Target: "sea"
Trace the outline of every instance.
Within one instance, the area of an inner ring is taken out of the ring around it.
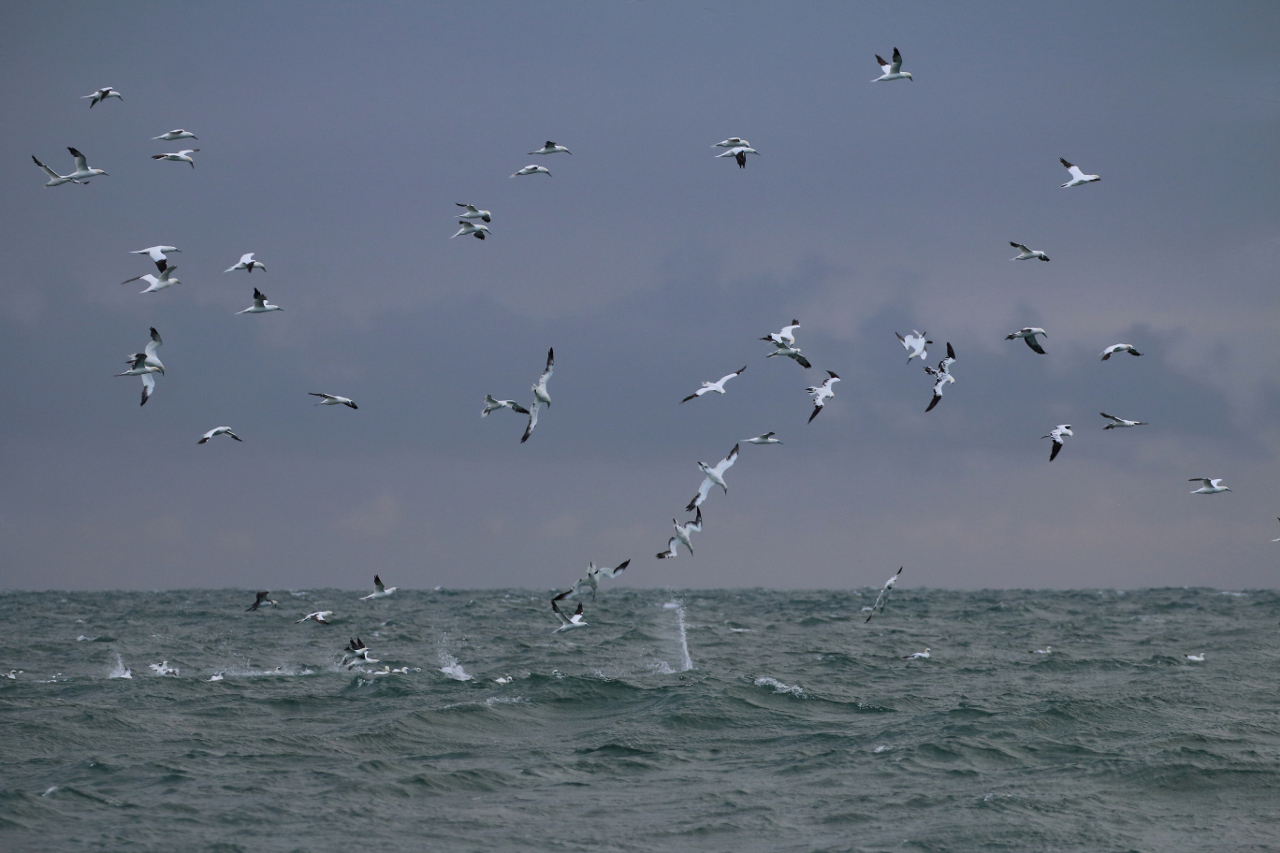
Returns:
[[[0,671],[15,676],[0,679],[0,851],[24,851],[521,851],[1081,851],[1280,851],[1280,593],[1197,588],[1071,591],[894,589],[883,611],[866,620],[877,591],[636,590],[606,584],[583,604],[588,627],[557,633],[548,592],[529,590],[402,590],[376,601],[336,589],[274,591],[279,606],[246,613],[253,590],[0,593]],[[379,663],[343,666],[343,648],[357,637]],[[329,625],[294,621],[317,609],[334,611]]]

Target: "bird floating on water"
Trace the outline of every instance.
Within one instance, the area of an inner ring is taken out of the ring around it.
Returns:
[[[278,606],[278,602],[268,598],[270,591],[260,591],[256,593],[255,601],[247,608],[245,612],[255,611],[264,605]]]
[[[152,160],[165,160],[189,163],[194,170],[194,160],[190,155],[194,153],[199,153],[200,149],[186,149],[175,152],[152,155]]]
[[[1205,653],[1201,652],[1199,655],[1187,654],[1182,655],[1186,660],[1194,662],[1204,662],[1205,658]]]
[[[1104,426],[1104,430],[1108,430],[1116,428],[1123,428],[1134,427],[1140,425],[1148,425],[1148,422],[1141,422],[1115,417],[1102,411],[1101,416],[1110,420],[1111,422]]]
[[[926,340],[927,334],[914,330],[911,334],[904,336],[896,332],[894,334],[908,352],[908,365],[912,359],[918,357],[924,360],[927,356],[926,346],[934,342],[930,340]]]
[[[869,622],[878,609],[882,612],[887,602],[890,593],[902,572],[904,567],[900,567],[885,583],[879,593],[875,602],[872,606],[869,614],[864,621],[864,623]]]
[[[681,400],[682,403],[712,392],[717,393],[722,395],[726,393],[724,385],[729,380],[741,374],[746,368],[745,364],[744,367],[736,371],[726,375],[714,382],[704,381],[701,388]]]
[[[166,659],[159,664],[152,663],[148,667],[161,676],[166,676],[177,677],[179,674],[179,667],[169,667]]]
[[[480,240],[484,240],[491,233],[488,227],[481,223],[473,223],[461,218],[458,222],[460,228],[451,238],[470,235],[475,237]]]
[[[1038,649],[1030,651],[1029,653],[1047,655],[1052,654],[1051,649],[1052,649],[1051,645],[1046,645],[1045,649]]]
[[[194,134],[183,129],[174,129],[151,139],[155,140],[172,141],[189,138],[192,139],[199,139]]]
[[[949,367],[956,359],[952,345],[947,341],[947,356],[939,362],[937,369],[929,366],[924,367],[925,372],[935,378],[933,390],[933,396],[925,411],[930,411],[940,402],[944,388],[948,384],[954,383],[955,379],[949,372]]]
[[[491,216],[490,211],[479,209],[473,205],[462,203],[454,203],[458,206],[464,208],[464,212],[457,216],[461,219],[481,219],[487,223],[491,221]]]
[[[253,300],[254,304],[250,307],[234,313],[238,315],[248,313],[266,313],[274,311],[283,311],[281,307],[267,302],[267,297],[259,289],[254,288]]]
[[[197,443],[202,444],[206,443],[211,439],[220,435],[226,435],[239,442],[243,441],[227,426],[218,426],[206,432]]]
[[[490,395],[486,395],[484,409],[482,410],[481,417],[486,417],[492,412],[504,408],[509,408],[516,412],[528,415],[530,411],[512,400],[497,400]]]
[[[793,319],[790,324],[785,326],[778,332],[769,334],[759,339],[771,342],[777,345],[783,345],[787,347],[793,347],[796,341],[795,330],[801,326],[798,320]]]
[[[1010,246],[1015,248],[1021,251],[1019,255],[1010,260],[1020,260],[1037,259],[1047,262],[1051,260],[1042,250],[1033,250],[1022,244],[1010,241]]]
[[[929,647],[922,652],[917,652],[903,657],[903,659],[909,660],[920,659],[929,659],[931,656]]]
[[[551,176],[552,173],[544,167],[537,165],[529,165],[508,176],[513,178],[518,176],[522,176],[540,174],[544,174]]]
[[[163,273],[167,269],[168,265],[166,253],[180,252],[180,250],[172,246],[155,246],[140,250],[135,250],[129,253],[136,254],[147,254],[155,264],[158,270]]]
[[[1041,437],[1052,439],[1052,444],[1050,461],[1054,460],[1065,443],[1065,438],[1073,435],[1070,424],[1061,424],[1056,427],[1048,434]]]
[[[1006,336],[1006,340],[1013,340],[1022,337],[1030,349],[1039,354],[1047,354],[1036,339],[1037,335],[1047,337],[1047,334],[1044,329],[1036,327],[1025,327],[1017,331]]]
[[[841,381],[840,377],[833,371],[828,370],[829,377],[819,386],[812,386],[806,389],[806,392],[814,397],[814,408],[808,420],[810,422],[818,415],[825,405],[826,401],[834,397],[833,387],[835,383]]]
[[[255,268],[263,270],[265,272],[267,268],[263,263],[254,259],[254,252],[242,254],[240,260],[235,264],[223,272],[229,272],[241,270],[251,273]]]
[[[732,157],[737,163],[740,168],[745,168],[746,164],[746,154],[752,154],[759,155],[758,151],[748,146],[738,146],[715,156],[718,158],[723,158]]]
[[[1073,178],[1060,186],[1067,188],[1077,186],[1088,183],[1100,181],[1099,175],[1086,175],[1076,166],[1062,158],[1059,159],[1062,165],[1067,168]]]
[[[1127,352],[1135,357],[1143,355],[1135,349],[1132,345],[1124,343],[1119,343],[1107,347],[1101,354],[1101,360],[1106,361],[1114,354],[1121,352]]]
[[[375,591],[361,598],[361,600],[368,600],[391,596],[399,587],[386,587],[380,579],[379,575],[375,573],[374,583]]]
[[[892,62],[887,62],[877,54],[876,59],[882,70],[882,75],[870,82],[883,82],[904,79],[914,80],[911,73],[901,71],[903,59],[899,51],[895,46],[892,56]]]
[[[99,89],[90,95],[82,96],[82,99],[91,99],[90,110],[98,103],[110,98],[116,98],[123,101],[122,95],[112,87],[108,86]]]
[[[743,441],[756,445],[766,445],[781,444],[781,441],[772,437],[776,434],[771,431],[752,438],[746,439]]]
[[[713,467],[709,466],[702,462],[697,463],[699,468],[704,474],[704,478],[696,494],[686,507],[686,512],[692,512],[704,502],[712,487],[719,484],[727,495],[727,485],[724,480],[724,474],[735,463],[739,453],[739,447],[736,443],[728,455]]]
[[[144,294],[159,291],[182,282],[173,275],[177,268],[176,265],[166,265],[166,268],[161,271],[159,277],[149,274],[139,276],[126,280],[122,284],[140,280],[148,283],[148,287],[138,293]]]
[[[315,396],[323,398],[320,402],[314,405],[346,405],[354,410],[359,408],[351,399],[336,395],[332,395],[320,392],[309,392],[309,396]]]
[[[296,625],[310,620],[322,624],[330,624],[328,618],[333,615],[333,611],[326,610],[324,611],[318,611],[310,613],[295,622]]]
[[[1221,485],[1223,478],[1212,479],[1208,478],[1190,478],[1188,482],[1202,482],[1202,487],[1191,492],[1191,494],[1217,494],[1222,492],[1231,491],[1231,489]]]

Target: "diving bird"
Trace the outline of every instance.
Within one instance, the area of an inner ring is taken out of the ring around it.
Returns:
[[[194,170],[194,160],[190,155],[194,153],[199,153],[200,149],[185,149],[180,151],[168,153],[152,155],[152,160],[165,160],[189,163]]]
[[[911,334],[904,336],[896,332],[894,334],[908,352],[908,365],[912,359],[918,357],[924,360],[927,356],[926,346],[934,343],[930,340],[926,340],[926,333],[914,330]]]
[[[270,591],[258,591],[254,603],[247,608],[245,612],[255,611],[264,605],[278,606],[278,602],[274,600],[269,599]]]
[[[325,393],[309,392],[309,396],[315,396],[323,398],[320,402],[314,405],[346,405],[354,410],[359,408],[351,399],[344,397]]]
[[[568,593],[564,593],[553,598],[551,603],[553,612],[562,624],[552,632],[556,633],[577,628],[589,627],[583,616],[583,604],[579,602],[576,610],[571,617],[566,618],[559,608],[557,602],[565,597]]]
[[[183,129],[174,129],[151,139],[155,140],[172,141],[188,138],[199,139],[194,134]]]
[[[702,533],[703,523],[700,508],[698,506],[695,520],[682,524],[674,518],[673,523],[675,527],[675,539],[685,546],[691,557],[694,552],[692,547],[690,533]]]
[[[457,216],[461,219],[481,219],[487,223],[491,221],[491,216],[490,211],[479,209],[473,205],[462,203],[454,203],[458,206],[464,208],[464,212]]]
[[[380,579],[379,575],[375,574],[374,582],[375,590],[374,592],[361,598],[360,600],[367,600],[386,597],[392,595],[399,587],[386,587]]]
[[[931,657],[929,648],[927,648],[922,652],[917,652],[903,657],[903,659],[911,660],[918,659],[928,659]]]
[[[1025,327],[1017,331],[1006,336],[1005,340],[1013,340],[1021,337],[1033,351],[1039,354],[1047,354],[1036,339],[1037,335],[1047,337],[1047,333],[1042,328],[1034,327]]]
[[[529,410],[512,400],[497,400],[490,395],[486,395],[484,409],[482,410],[481,417],[486,417],[492,412],[504,408],[509,408],[516,412],[524,414],[529,414]]]
[[[706,381],[702,382],[702,387],[690,395],[682,399],[681,403],[688,401],[705,394],[714,392],[722,395],[726,393],[724,385],[729,380],[741,374],[747,368],[745,366],[739,370],[724,376],[714,382],[710,382]]]
[[[253,305],[236,313],[237,315],[247,313],[266,313],[274,311],[282,311],[283,309],[279,306],[268,303],[267,298],[260,290],[255,287],[253,297]]]
[[[206,443],[211,439],[220,435],[226,435],[239,442],[243,441],[227,426],[218,426],[206,432],[197,443],[202,444]]]
[[[551,176],[552,173],[544,167],[537,165],[529,165],[508,176],[513,178],[518,176],[522,176],[540,174],[544,174]]]
[[[129,253],[135,254],[147,254],[155,264],[158,271],[163,273],[168,266],[166,253],[180,252],[180,250],[172,246],[154,246],[141,250],[136,250]]]
[[[877,54],[876,59],[882,71],[882,75],[870,82],[881,82],[905,79],[913,80],[912,74],[901,71],[903,59],[899,51],[895,46],[892,56],[892,62],[887,62]]]
[[[793,347],[795,343],[795,330],[801,326],[798,320],[793,319],[790,325],[786,325],[778,332],[769,334],[759,339],[771,342],[777,345],[781,344],[789,347]]]
[[[1041,437],[1051,439],[1052,443],[1050,461],[1054,460],[1065,443],[1065,438],[1073,435],[1070,424],[1061,424],[1056,427],[1048,434]]]
[[[230,272],[240,270],[244,270],[250,274],[256,268],[266,271],[265,264],[253,258],[255,253],[244,253],[236,264],[223,272]]]
[[[1010,246],[1019,250],[1020,254],[1010,260],[1020,260],[1037,259],[1047,262],[1051,260],[1043,251],[1030,249],[1025,245],[1011,241]]]
[[[546,364],[543,372],[536,383],[531,386],[535,396],[535,401],[549,407],[551,402],[547,388],[547,383],[553,374],[554,360],[554,348],[549,348]]]
[[[167,265],[158,277],[150,274],[139,276],[126,280],[122,284],[141,280],[148,283],[148,287],[138,293],[145,293],[158,292],[182,281],[172,275],[177,269],[176,265]]]
[[[739,147],[750,148],[750,144],[747,140],[737,137],[730,137],[711,146],[712,147],[735,148]]]
[[[1107,347],[1101,354],[1101,360],[1106,361],[1114,354],[1121,352],[1127,352],[1135,357],[1143,355],[1135,349],[1132,345],[1124,343],[1119,343]]]
[[[656,554],[657,559],[666,559],[678,557],[678,538],[673,536],[669,540],[667,550]]]
[[[558,153],[562,153],[573,154],[567,147],[557,144],[551,141],[547,141],[543,147],[539,149],[528,153],[532,155],[548,155]]]
[[[782,442],[775,438],[771,438],[776,434],[771,431],[743,441],[756,445],[764,445],[781,444]]]
[[[562,595],[562,597],[575,597],[587,589],[591,590],[592,600],[596,597],[600,578],[606,578],[613,579],[628,567],[630,561],[629,559],[614,567],[595,566],[594,562],[589,562],[588,570],[584,577],[575,582],[572,588]]]
[[[1062,158],[1059,159],[1062,164],[1067,169],[1073,178],[1060,186],[1067,188],[1077,186],[1088,183],[1100,181],[1099,175],[1086,175],[1076,166]]]
[[[116,98],[123,101],[122,95],[112,87],[108,86],[99,89],[90,95],[82,96],[82,99],[91,99],[90,110],[98,103],[110,98]]]
[[[333,611],[326,610],[324,611],[318,611],[310,613],[295,622],[295,624],[300,624],[309,620],[322,624],[329,624],[328,618],[333,615]]]
[[[808,420],[810,422],[818,415],[825,405],[826,401],[834,397],[833,387],[835,383],[841,381],[840,377],[832,371],[828,370],[829,377],[819,386],[811,386],[805,391],[814,397],[814,409]]]
[[[727,485],[723,478],[726,471],[735,463],[739,453],[739,446],[736,444],[727,456],[713,467],[709,466],[702,462],[697,463],[699,468],[704,474],[704,478],[696,494],[686,507],[686,512],[692,512],[703,503],[712,487],[719,484],[727,495]]]
[[[878,609],[882,612],[890,594],[904,568],[900,567],[898,571],[891,576],[885,583],[880,591],[872,608],[864,623],[869,622]]]
[[[949,374],[949,367],[956,359],[951,343],[947,342],[947,356],[940,361],[937,368],[926,366],[924,368],[925,372],[934,377],[933,397],[925,412],[931,411],[941,400],[943,390],[947,384],[954,383],[955,379]]]
[[[752,154],[759,155],[758,151],[748,146],[741,146],[732,148],[725,152],[714,156],[718,158],[732,157],[737,163],[740,168],[745,168],[746,164],[746,154]]]
[[[476,224],[463,219],[458,220],[460,228],[451,238],[470,235],[475,237],[480,240],[484,240],[491,232],[485,224]]]
[[[779,356],[790,358],[804,368],[809,370],[812,366],[811,363],[803,356],[802,351],[798,348],[778,342],[774,342],[775,350],[767,355],[766,358]]]
[[[1230,488],[1220,485],[1223,478],[1212,479],[1208,478],[1190,478],[1188,482],[1200,482],[1204,484],[1199,488],[1189,493],[1194,494],[1216,494],[1227,491],[1231,491]]]
[[[1110,420],[1111,422],[1104,426],[1104,430],[1108,430],[1116,428],[1121,428],[1134,427],[1140,425],[1148,425],[1148,422],[1141,422],[1115,417],[1102,411],[1101,416]]]

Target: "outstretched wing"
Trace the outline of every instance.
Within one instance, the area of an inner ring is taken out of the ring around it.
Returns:
[[[520,441],[521,443],[525,443],[529,438],[537,423],[538,413],[541,404],[535,399],[534,403],[528,411],[529,417],[528,423],[525,431]]]

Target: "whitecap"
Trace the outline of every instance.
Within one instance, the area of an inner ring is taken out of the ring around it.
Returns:
[[[59,786],[53,785],[48,788],[45,792],[40,795],[42,797],[46,797],[50,796],[59,790]]]
[[[108,674],[108,678],[115,679],[132,679],[132,675],[130,670],[124,664],[121,656],[117,653],[117,660],[116,664]]]
[[[754,680],[754,685],[758,687],[771,687],[776,694],[790,694],[799,697],[804,697],[805,693],[799,685],[789,686],[771,677],[761,677]]]
[[[87,641],[91,642],[100,639],[97,637],[90,637],[82,634],[77,637],[77,642],[83,642]]]
[[[886,745],[877,745],[873,750],[874,753],[879,753],[891,750],[893,748],[887,745]]]

